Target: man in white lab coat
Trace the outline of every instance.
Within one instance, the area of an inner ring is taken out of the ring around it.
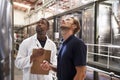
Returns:
[[[32,63],[31,63],[33,59],[39,55],[40,54],[32,55],[32,52],[33,48],[38,48],[42,50],[41,48],[48,50],[51,50],[51,54],[50,61],[52,64],[56,65],[56,55],[57,51],[55,43],[46,36],[47,31],[49,28],[49,23],[45,18],[41,18],[41,19],[38,23],[36,27],[36,34],[24,40],[23,41],[20,45],[19,49],[15,62],[16,67],[23,70],[23,80],[52,80],[52,73],[50,70],[49,75],[32,74],[30,73],[30,69],[32,65]]]

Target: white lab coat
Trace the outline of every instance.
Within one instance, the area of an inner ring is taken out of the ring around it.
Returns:
[[[15,66],[18,68],[23,70],[23,80],[53,80],[52,77],[52,71],[49,72],[49,75],[43,75],[31,74],[30,72],[30,68],[32,64],[30,64],[30,57],[32,53],[33,48],[41,48],[41,45],[37,39],[37,34],[34,35],[24,40],[23,41],[20,45],[19,49],[15,62]],[[47,37],[46,43],[45,44],[44,49],[49,50],[51,50],[51,57],[50,62],[55,65],[57,64],[56,54],[57,52],[56,46],[54,42]]]

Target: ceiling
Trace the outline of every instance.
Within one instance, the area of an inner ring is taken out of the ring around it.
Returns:
[[[15,9],[26,12],[28,9],[33,10],[35,9],[35,6],[42,6],[45,2],[46,1],[50,1],[48,0],[13,0],[14,5],[14,9]],[[54,0],[52,1],[57,1],[53,3],[52,6],[53,7],[55,8],[57,6],[55,5],[60,6],[60,8],[64,10],[65,9],[69,9],[70,7],[69,8],[70,4],[70,1],[71,1],[75,2],[76,0]],[[21,5],[17,5],[19,4],[17,3],[22,4],[22,7]],[[24,7],[23,5],[24,4]],[[58,5],[58,4],[59,4],[60,5]]]
[[[84,2],[95,1],[93,0],[13,0],[14,8],[15,9],[26,12],[28,10],[33,10],[37,8],[35,7],[39,7],[43,5],[49,1],[54,1],[54,3],[52,3],[52,5],[48,7],[47,8],[48,11],[52,11],[54,14],[55,11],[53,10],[58,9],[56,10],[60,11],[58,10],[63,11],[70,9],[72,7],[76,6],[76,3],[77,5],[80,1],[86,3]]]
[[[42,1],[44,0],[13,0],[14,8],[15,9],[20,10],[25,12],[27,9],[33,9],[35,5],[42,5]]]

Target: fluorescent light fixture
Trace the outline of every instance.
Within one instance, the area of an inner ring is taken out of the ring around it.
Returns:
[[[81,2],[86,4],[87,3],[94,1],[99,1],[97,0],[82,0]]]
[[[13,2],[13,4],[18,6],[30,9],[31,7],[24,4],[19,3],[17,2]]]

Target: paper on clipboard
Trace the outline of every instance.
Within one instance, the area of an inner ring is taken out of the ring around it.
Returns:
[[[44,53],[40,56],[39,56],[34,60],[32,65],[30,73],[31,72],[33,74],[42,74],[46,75],[50,72],[48,71],[46,71],[41,68],[40,65],[43,61],[44,60],[46,60],[50,62],[51,51],[49,50],[45,50],[43,51]],[[40,51],[37,51],[40,49],[33,49],[33,53],[31,54],[35,54]]]

